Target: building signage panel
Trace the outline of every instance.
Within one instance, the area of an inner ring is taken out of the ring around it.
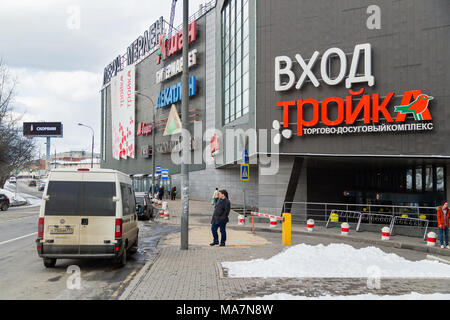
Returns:
[[[217,155],[220,151],[220,137],[218,133],[214,133],[211,139],[210,140],[210,149],[211,157],[213,157]]]
[[[297,136],[325,134],[374,133],[382,132],[425,131],[433,130],[434,126],[429,108],[429,103],[433,97],[418,90],[405,91],[400,104],[393,106],[393,111],[389,112],[388,107],[393,104],[392,99],[396,96],[394,92],[390,92],[382,98],[379,94],[364,94],[365,88],[361,88],[356,91],[349,89],[349,95],[345,97],[328,97],[321,101],[311,98],[296,100],[278,101],[275,106],[282,108],[283,127],[288,129],[290,112],[295,107],[297,112],[297,120],[292,122],[297,122]],[[373,86],[376,78],[372,75],[371,60],[371,44],[355,45],[355,47],[348,77],[345,81],[346,88],[351,88],[353,84],[367,83],[369,87]],[[344,80],[347,63],[346,57],[342,50],[337,48],[331,48],[324,52],[321,63],[321,77],[327,85],[336,85]],[[275,57],[275,91],[286,91],[293,88],[296,78],[292,68],[292,60],[285,56]],[[296,54],[296,59],[303,71],[295,86],[296,89],[301,89],[308,77],[316,88],[320,85],[315,74],[311,71],[320,54],[316,50],[307,64],[300,54]],[[329,59],[331,55],[337,56],[340,63],[340,71],[338,76],[332,80],[328,72],[328,65],[333,60]],[[361,52],[364,52],[364,71],[362,75],[357,73]],[[329,111],[332,107],[337,109],[337,117],[332,120],[329,116]],[[312,119],[304,119],[305,110],[312,113]],[[355,124],[357,120],[363,121],[364,125]]]
[[[169,79],[183,72],[183,58],[181,57],[167,66],[160,70],[156,73],[156,83],[160,83],[161,82]],[[188,68],[191,68],[193,66],[197,65],[197,49],[193,49],[195,50],[190,51],[188,55]]]
[[[170,87],[159,92],[157,96],[157,104],[154,108],[162,108],[168,105],[176,103],[182,100],[182,82],[178,82]],[[197,77],[193,76],[189,78],[189,97],[195,96],[197,92],[196,87],[196,78]]]
[[[113,61],[104,68],[103,86],[105,86],[110,83],[111,79],[119,73],[125,66],[125,60],[128,66],[135,63],[146,56],[147,56],[158,47],[160,37],[164,32],[164,20],[162,16],[150,26],[148,30],[144,31],[143,35],[139,36],[127,49],[126,54],[126,58],[121,55],[117,56]]]
[[[151,132],[152,134],[153,127],[152,123],[147,125],[145,122],[139,122],[138,127],[137,136],[139,136],[143,135],[148,136]]]
[[[132,65],[127,67],[117,75],[118,76],[111,81],[111,107],[112,129],[112,155],[114,159],[127,159],[127,157],[135,158],[135,66]]]
[[[150,145],[146,145],[141,147],[141,157],[146,159],[151,157],[152,155],[152,146]]]
[[[177,134],[182,132],[182,124],[178,114],[178,112],[175,105],[172,105],[171,110],[169,114],[166,126],[163,135],[165,136]]]
[[[156,150],[160,153],[165,154],[175,152],[181,152],[182,148],[182,143],[178,140],[168,140],[170,141],[165,141],[160,143],[156,145]],[[199,147],[199,143],[202,141],[197,137],[191,137],[189,148],[192,151],[196,151]]]
[[[63,137],[63,126],[61,122],[23,122],[23,135],[27,137]]]
[[[157,60],[156,62],[158,65],[169,57],[178,52],[182,50],[183,46],[183,29],[170,39],[166,39],[164,34],[160,36],[158,45],[157,56]],[[197,22],[193,21],[188,28],[188,39],[189,45],[197,39]]]

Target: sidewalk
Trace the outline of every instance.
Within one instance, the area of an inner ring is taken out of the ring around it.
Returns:
[[[184,299],[211,300],[241,299],[251,297],[258,297],[281,292],[296,295],[318,296],[324,293],[339,295],[361,294],[368,293],[366,278],[340,279],[328,278],[313,279],[269,278],[227,278],[226,270],[221,267],[220,262],[247,260],[272,257],[288,247],[281,245],[281,224],[274,230],[268,228],[268,224],[256,224],[256,233],[251,233],[251,225],[237,226],[237,215],[230,213],[230,222],[227,227],[227,247],[211,247],[210,223],[212,208],[210,203],[190,200],[189,212],[189,250],[180,250],[180,233],[172,234],[166,237],[159,243],[157,252],[135,277],[121,295],[119,299],[179,300]],[[294,226],[292,235],[293,245],[300,243],[315,244],[326,244],[340,242],[350,244],[355,247],[363,247],[375,244],[385,251],[394,252],[412,260],[421,260],[426,258],[426,253],[422,251],[403,250],[422,246],[426,248],[426,244],[421,239],[396,236],[388,242],[381,242],[379,235],[366,232],[357,233],[351,230],[350,236],[344,237],[340,236],[338,227],[327,229],[316,227],[313,233],[307,232],[303,226]],[[406,294],[413,291],[423,293],[448,292],[450,281],[435,279],[384,279],[382,288],[371,292],[380,295],[391,295]],[[180,200],[168,201],[171,214],[170,220],[156,219],[154,223],[180,224]]]

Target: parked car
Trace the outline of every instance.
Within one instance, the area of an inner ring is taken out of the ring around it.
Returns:
[[[153,217],[153,208],[151,204],[150,197],[149,199],[148,193],[136,193],[136,204],[137,212],[139,220],[144,219],[144,220],[148,220]]]
[[[37,185],[36,180],[32,179],[30,181],[29,179],[28,186],[36,186]]]
[[[116,170],[102,169],[56,169],[51,172],[48,179],[48,184],[43,196],[38,221],[38,234],[36,245],[38,254],[43,260],[45,267],[54,267],[58,259],[99,258],[111,258],[116,266],[123,267],[126,263],[127,255],[137,252],[139,230],[137,224],[137,217],[134,191],[129,176]]]
[[[0,209],[3,211],[7,211],[10,206],[10,201],[8,197],[4,194],[0,194]]]
[[[9,179],[9,183],[16,183],[17,179],[16,181],[16,177],[10,177]]]

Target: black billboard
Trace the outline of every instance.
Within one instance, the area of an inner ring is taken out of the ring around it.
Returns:
[[[61,122],[23,122],[23,135],[30,137],[63,137],[63,126]]]

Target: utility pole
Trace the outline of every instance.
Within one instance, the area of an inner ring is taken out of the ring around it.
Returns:
[[[189,48],[188,35],[188,17],[189,11],[188,0],[183,0],[183,46],[182,50],[183,62],[182,85],[182,150],[181,179],[181,245],[180,250],[188,250],[189,204],[189,164],[187,163],[189,148],[189,140],[187,128],[188,124],[189,92],[189,87],[188,52]]]

